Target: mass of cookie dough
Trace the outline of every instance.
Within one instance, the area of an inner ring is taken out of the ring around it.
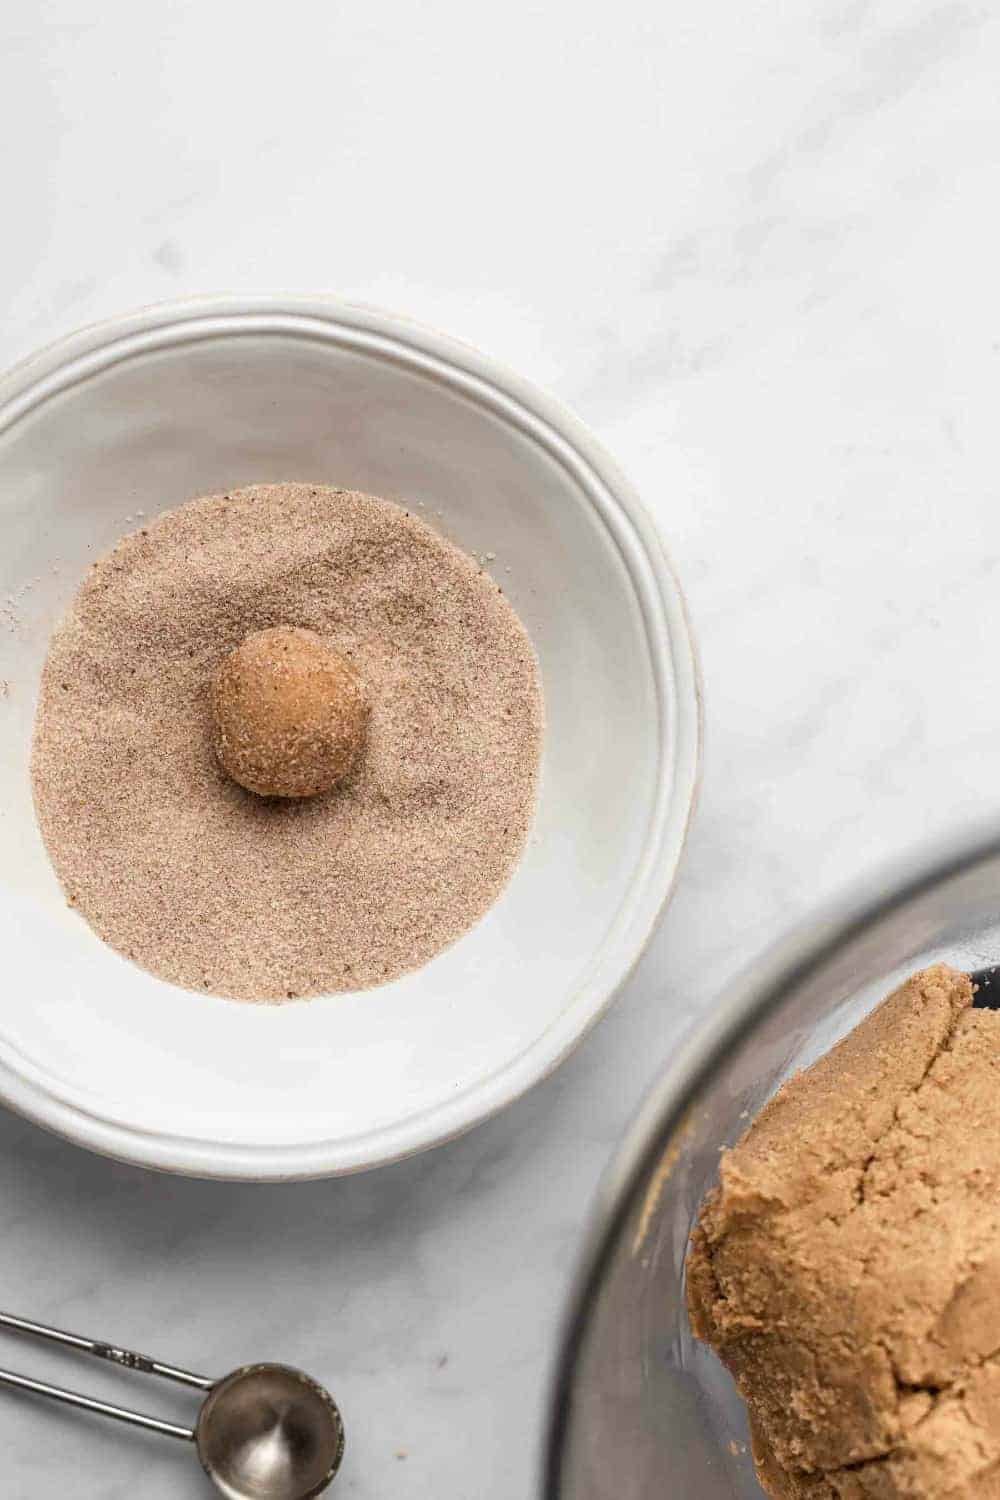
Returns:
[[[766,1493],[780,1500],[996,1500],[1000,1495],[1000,1013],[972,1008],[973,986],[964,974],[940,964],[914,975],[829,1054],[783,1087],[721,1164],[720,1183],[704,1202],[687,1263],[691,1327],[727,1364],[748,1407],[758,1474]]]
[[[285,626],[251,632],[224,660],[213,685],[216,754],[229,775],[247,789],[267,797],[304,798],[333,789],[353,769],[363,745],[369,708],[360,676],[347,659],[312,630]]]

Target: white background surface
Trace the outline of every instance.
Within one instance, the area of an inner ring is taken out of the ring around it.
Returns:
[[[4,13],[0,76],[5,221],[0,241],[3,364],[79,324],[152,300],[210,291],[327,290],[402,310],[476,343],[569,401],[619,458],[661,523],[687,589],[703,655],[708,725],[705,789],[678,895],[657,940],[617,1009],[558,1075],[503,1117],[433,1155],[363,1178],[287,1188],[226,1187],[157,1178],[92,1158],[0,1116],[0,1286],[7,1305],[216,1372],[249,1357],[288,1357],[330,1382],[345,1408],[349,1446],[339,1492],[356,1500],[529,1500],[556,1320],[593,1186],[649,1079],[730,974],[829,891],[903,847],[997,809],[1000,517],[995,410],[1000,341],[997,234],[1000,19],[988,4],[915,0],[577,4],[359,3],[59,3],[13,0]],[[165,1499],[206,1493],[184,1450],[2,1397],[3,1495]],[[0,1362],[179,1412],[184,1395],[3,1340]]]

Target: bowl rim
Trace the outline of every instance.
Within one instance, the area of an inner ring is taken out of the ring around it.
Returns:
[[[622,1234],[647,1189],[649,1180],[672,1140],[682,1131],[704,1083],[781,1001],[788,990],[822,968],[842,946],[865,935],[887,917],[959,875],[1000,860],[1000,820],[984,831],[982,823],[917,846],[915,850],[883,862],[874,872],[860,876],[743,966],[725,986],[710,1018],[694,1026],[648,1091],[602,1176],[588,1219],[563,1311],[549,1380],[547,1419],[543,1441],[541,1493],[545,1500],[570,1500],[562,1486],[574,1378],[592,1312]]]
[[[220,294],[159,303],[80,328],[28,356],[0,376],[0,433],[55,393],[118,361],[150,349],[229,334],[272,333],[303,336],[380,351],[484,401],[582,475],[606,498],[602,516],[615,541],[645,617],[662,715],[666,696],[674,706],[660,749],[661,784],[628,904],[628,911],[565,1011],[522,1052],[456,1099],[437,1103],[415,1121],[393,1122],[359,1136],[327,1141],[263,1146],[152,1133],[108,1119],[53,1094],[39,1077],[28,1077],[0,1059],[0,1100],[36,1123],[100,1154],[149,1167],[201,1177],[256,1181],[299,1180],[344,1174],[390,1163],[451,1139],[502,1110],[558,1068],[607,1010],[639,960],[672,893],[697,797],[701,763],[703,720],[700,669],[681,587],[657,527],[630,484],[585,425],[551,396],[470,345],[404,317],[325,294],[239,296]]]

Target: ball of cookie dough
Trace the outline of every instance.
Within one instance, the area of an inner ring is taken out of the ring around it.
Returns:
[[[363,747],[369,708],[362,679],[348,660],[312,630],[282,626],[249,633],[221,665],[212,689],[216,755],[226,772],[242,786],[264,797],[303,798],[333,789],[352,770]]]

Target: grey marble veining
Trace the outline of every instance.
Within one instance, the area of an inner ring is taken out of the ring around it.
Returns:
[[[256,1188],[170,1180],[100,1161],[0,1114],[1,1303],[213,1372],[254,1356],[286,1357],[325,1378],[343,1403],[350,1441],[339,1491],[358,1500],[508,1500],[531,1497],[555,1327],[594,1186],[648,1082],[727,977],[831,890],[929,836],[997,811],[1000,783],[995,682],[1000,634],[1000,489],[995,453],[1000,307],[996,273],[999,16],[972,0],[827,0],[801,7],[745,3],[469,6],[456,0],[335,7],[305,0],[274,10],[176,0],[157,8],[12,0],[0,68],[7,216],[0,246],[5,302],[0,359],[5,365],[78,324],[158,299],[214,290],[329,290],[406,312],[475,342],[571,402],[622,462],[658,519],[687,589],[706,674],[707,744],[703,795],[678,891],[661,931],[617,1008],[555,1077],[492,1123],[436,1153],[363,1177],[316,1185]],[[186,1453],[176,1447],[2,1395],[3,1496],[171,1500],[208,1493]],[[180,1414],[184,1394],[5,1339],[0,1362]]]

